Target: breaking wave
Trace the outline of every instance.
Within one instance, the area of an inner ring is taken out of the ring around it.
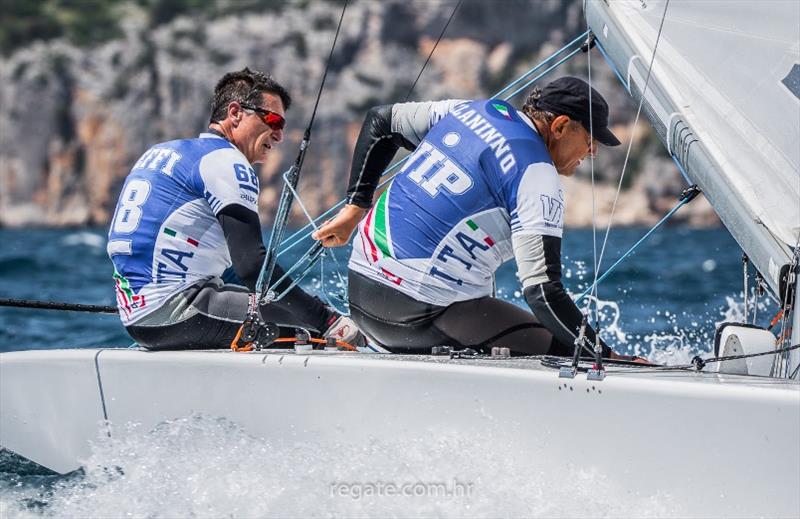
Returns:
[[[51,481],[17,485],[8,481],[0,499],[0,515],[11,518],[40,517],[302,517],[516,516],[539,517],[658,517],[683,515],[666,492],[620,488],[597,468],[564,466],[544,449],[509,449],[505,431],[499,429],[488,436],[464,438],[463,431],[431,431],[431,435],[411,442],[377,438],[363,445],[328,440],[299,442],[289,438],[270,439],[254,438],[230,420],[204,415],[193,415],[162,423],[150,432],[133,423],[126,426],[122,440],[99,436],[81,471],[70,476],[51,476]],[[406,495],[389,495],[389,485],[413,489]]]
[[[67,246],[84,246],[95,249],[105,250],[107,239],[105,235],[95,232],[82,231],[66,235],[61,240],[61,244]]]

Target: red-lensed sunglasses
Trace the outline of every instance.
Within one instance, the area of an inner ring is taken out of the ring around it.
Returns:
[[[286,122],[285,118],[279,114],[268,110],[250,105],[240,104],[242,108],[254,111],[259,115],[262,121],[274,131],[283,130],[285,126]]]

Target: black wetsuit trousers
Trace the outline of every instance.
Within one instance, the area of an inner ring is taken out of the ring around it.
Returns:
[[[351,316],[364,334],[376,343],[395,353],[429,353],[432,346],[444,345],[459,348],[471,348],[488,353],[494,346],[511,348],[512,354],[523,355],[551,354],[556,355],[570,355],[572,350],[555,341],[552,334],[539,322],[531,312],[506,301],[490,297],[486,297],[454,303],[446,307],[436,306],[418,301],[392,288],[376,282],[350,270],[349,277],[349,292]]]
[[[154,316],[143,318],[144,324],[138,322],[126,328],[130,336],[140,345],[153,350],[171,350],[228,348],[247,315],[250,295],[247,288],[222,282],[220,278],[213,278],[208,281],[197,284],[174,296]],[[281,336],[291,336],[295,327],[301,327],[313,332],[323,332],[333,314],[317,299],[305,294],[296,297],[292,293],[277,303],[260,307],[262,319],[281,325]]]

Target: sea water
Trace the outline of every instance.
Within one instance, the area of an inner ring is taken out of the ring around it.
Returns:
[[[512,432],[499,430],[476,434],[440,430],[412,441],[399,442],[381,438],[360,446],[331,440],[298,442],[290,438],[266,440],[250,436],[238,426],[220,417],[192,415],[162,423],[153,431],[137,430],[137,424],[130,424],[122,441],[100,436],[80,473],[67,476],[34,475],[18,462],[7,462],[0,487],[0,516],[19,517],[383,517],[625,517],[684,516],[683,505],[663,490],[648,488],[624,488],[605,478],[598,468],[566,466],[542,449],[505,440]],[[397,485],[398,495],[386,491],[390,485]]]
[[[435,435],[410,444],[381,439],[355,449],[351,444],[295,442],[290,438],[268,440],[253,437],[223,417],[192,414],[162,423],[153,431],[132,424],[114,424],[130,430],[121,441],[99,434],[81,471],[65,476],[55,475],[6,451],[0,451],[0,517],[172,517],[345,516],[581,516],[614,517],[682,516],[682,509],[668,494],[647,488],[621,488],[592,468],[564,466],[533,446],[509,449],[499,429],[486,438],[464,438],[463,431]],[[708,355],[717,323],[743,318],[741,251],[726,231],[665,228],[656,233],[601,284],[594,305],[604,338],[620,353],[637,353],[660,363],[683,364],[695,355]],[[0,297],[110,305],[114,302],[111,264],[106,256],[103,230],[0,230]],[[0,351],[131,345],[116,316],[0,308]],[[595,278],[591,230],[566,230],[563,244],[564,284],[571,293],[581,293]],[[343,295],[342,279],[334,271],[346,265],[348,251],[341,249],[310,273],[303,286],[339,304]],[[599,269],[601,273],[646,231],[632,228],[613,230]],[[497,273],[497,296],[518,304],[525,305],[511,263]],[[763,325],[777,309],[764,295],[755,306],[751,292],[749,314]],[[280,261],[289,266],[303,253],[301,249],[284,254]]]

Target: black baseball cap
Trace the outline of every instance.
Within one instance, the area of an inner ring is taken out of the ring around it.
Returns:
[[[601,143],[607,146],[617,146],[621,143],[608,128],[608,105],[602,96],[586,82],[578,78],[568,76],[554,80],[542,89],[541,96],[535,104],[536,109],[550,112],[556,115],[566,115],[571,119],[579,122]],[[590,100],[589,90],[591,90],[591,127],[589,106]]]

